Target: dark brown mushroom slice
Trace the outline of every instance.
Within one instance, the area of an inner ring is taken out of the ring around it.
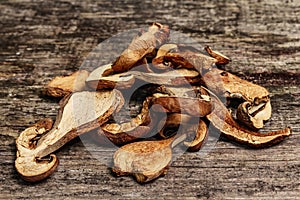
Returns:
[[[51,129],[47,128],[47,131],[44,127],[40,128],[34,127],[26,130],[20,135],[16,141],[17,143],[17,151],[16,168],[21,177],[25,177],[25,180],[34,181],[43,179],[52,173],[54,168],[57,164],[57,158],[52,153],[74,138],[82,134],[99,127],[108,120],[109,116],[114,112],[118,111],[124,102],[123,97],[119,91],[115,90],[110,90],[112,91],[90,92],[86,91],[73,93],[73,94],[65,97],[60,104],[61,107],[57,116],[55,123]],[[44,158],[50,154],[51,160],[46,159]]]
[[[208,45],[207,47],[206,45],[205,50],[209,55],[217,60],[216,64],[219,65],[223,65],[228,64],[231,60],[231,59],[217,51],[212,50]]]
[[[121,54],[112,65],[112,69],[117,73],[129,71],[130,69],[134,67],[137,62],[142,59],[145,55],[150,53],[163,44],[168,40],[170,31],[168,26],[165,26],[161,24],[157,23],[153,23],[149,28],[147,32],[142,33],[141,36],[135,38],[129,45]]]
[[[154,141],[143,141],[131,143],[123,146],[116,151],[113,157],[114,165],[112,171],[118,176],[130,175],[134,176],[139,183],[145,183],[157,178],[161,176],[166,174],[172,159],[172,148],[185,139],[187,135],[181,135],[175,139],[172,137],[168,139],[164,140]]]
[[[68,76],[60,76],[56,77],[49,82],[44,91],[45,94],[49,96],[56,97],[63,97],[70,94],[70,93],[75,92],[82,91],[86,89],[85,81],[89,75],[89,72],[85,70],[79,70],[75,72]]]
[[[200,97],[192,98],[194,97],[182,97],[174,95],[174,96],[167,95],[165,94],[157,93],[153,95],[152,100],[152,104],[156,104],[161,105],[161,107],[157,107],[156,111],[165,112],[185,113],[190,115],[199,117],[203,117],[210,113],[212,111],[213,107],[209,96],[205,96],[203,95]]]
[[[202,79],[204,83],[209,89],[218,94],[223,95],[228,98],[236,98],[241,99],[246,102],[239,106],[237,114],[237,118],[245,125],[250,128],[254,129],[258,129],[263,127],[263,121],[270,119],[272,110],[270,102],[269,93],[265,88],[242,79],[228,72],[215,68],[203,75]]]
[[[212,101],[214,104],[214,109],[211,113],[206,116],[208,120],[212,122],[212,124],[222,132],[224,136],[237,142],[243,144],[247,145],[254,148],[261,148],[271,146],[276,144],[280,142],[285,138],[291,134],[291,128],[285,128],[281,130],[276,131],[267,133],[262,133],[256,132],[246,129],[238,124],[232,117],[231,114],[223,104],[216,96],[212,96]]]

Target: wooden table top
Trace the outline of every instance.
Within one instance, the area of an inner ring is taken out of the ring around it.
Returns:
[[[9,0],[0,2],[0,150],[1,171],[0,176],[0,199],[34,198],[51,199],[81,199],[86,197],[94,199],[211,199],[299,199],[300,193],[300,105],[300,34],[300,2],[296,0],[279,1],[275,0],[249,1],[245,0],[233,1],[192,1],[188,0],[152,1],[88,1],[61,0],[55,1]],[[113,177],[108,167],[95,159],[79,139],[73,140],[56,153],[60,161],[58,169],[51,177],[39,183],[31,184],[22,181],[14,168],[15,152],[16,154],[15,140],[23,129],[41,119],[47,117],[55,118],[58,107],[58,100],[46,97],[41,92],[45,84],[55,76],[70,74],[79,68],[89,53],[102,41],[118,33],[134,28],[143,27],[154,21],[169,25],[172,30],[180,31],[203,45],[208,45],[230,57],[233,61],[225,68],[236,75],[265,87],[270,91],[273,110],[272,117],[267,123],[263,131],[272,131],[288,126],[292,128],[293,134],[283,142],[270,148],[254,150],[231,142],[225,139],[220,139],[212,150],[205,157],[199,157],[197,153],[187,153],[174,161],[167,175],[145,185],[138,184],[130,177]]]

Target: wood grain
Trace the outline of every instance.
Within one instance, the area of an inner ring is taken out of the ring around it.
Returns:
[[[142,199],[234,199],[299,199],[300,191],[300,113],[300,77],[300,41],[299,30],[300,2],[296,0],[223,1],[174,1],[149,0],[141,1],[88,1],[61,0],[55,1],[9,0],[0,2],[0,153],[1,172],[0,177],[0,199],[30,198],[57,199],[91,198],[96,199]],[[47,180],[34,184],[25,183],[19,178],[14,168],[15,152],[15,140],[21,131],[38,120],[45,117],[55,118],[58,107],[58,100],[43,96],[41,92],[45,84],[55,76],[70,74],[79,68],[84,60],[97,44],[116,34],[129,29],[143,27],[154,21],[170,25],[171,29],[185,33],[203,45],[208,45],[230,57],[234,61],[227,66],[227,70],[244,78],[266,87],[270,90],[273,109],[273,115],[263,131],[275,130],[287,126],[293,127],[293,135],[283,142],[268,149],[254,150],[220,139],[213,150],[205,156],[200,156],[196,153],[186,153],[175,161],[166,176],[145,185],[140,185],[128,177],[117,178],[111,175],[110,170],[102,163],[95,159],[78,138],[56,153],[61,162],[58,170]]]

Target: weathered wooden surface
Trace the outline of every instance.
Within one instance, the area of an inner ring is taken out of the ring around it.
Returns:
[[[9,0],[0,2],[0,153],[1,172],[0,177],[0,199],[23,198],[65,198],[70,199],[87,197],[91,198],[116,199],[138,198],[151,199],[155,198],[206,199],[299,199],[300,193],[300,122],[300,87],[300,38],[299,31],[300,1],[296,0],[246,1],[188,1],[127,1],[123,2],[107,1],[76,1],[72,0],[52,1]],[[146,25],[153,21],[169,24],[171,28],[187,34],[203,45],[207,44],[231,57],[233,61],[227,68],[231,72],[267,87],[270,91],[274,112],[264,131],[274,130],[287,126],[293,127],[293,135],[278,145],[267,149],[252,150],[221,139],[207,156],[200,158],[194,153],[185,154],[174,162],[167,176],[145,185],[139,185],[129,177],[114,178],[106,166],[94,159],[78,138],[57,152],[60,162],[58,170],[49,178],[41,183],[29,184],[22,181],[18,176],[13,165],[15,157],[15,139],[22,130],[43,117],[55,117],[58,108],[57,100],[47,98],[41,94],[42,86],[55,76],[69,74],[79,68],[86,56],[100,42],[109,37],[122,31]]]

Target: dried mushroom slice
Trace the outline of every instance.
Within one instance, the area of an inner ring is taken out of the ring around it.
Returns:
[[[252,129],[258,129],[263,128],[264,124],[264,120],[265,121],[271,118],[271,110],[272,110],[271,106],[270,101],[265,102],[267,103],[262,103],[258,105],[253,105],[249,102],[245,102],[240,104],[237,110],[237,120],[246,126]]]
[[[45,94],[49,96],[58,97],[62,97],[68,95],[73,92],[83,91],[86,88],[85,81],[89,75],[89,72],[85,70],[79,70],[68,76],[60,76],[56,77],[49,82],[44,91]]]
[[[53,123],[51,119],[47,118],[42,120],[41,120],[32,126],[24,130],[16,140],[17,152],[17,158],[15,161],[15,167],[20,176],[26,181],[31,182],[36,182],[41,180],[49,176],[54,172],[57,167],[59,162],[57,158],[53,153],[48,159],[41,160],[37,159],[33,156],[32,157],[30,153],[34,148],[36,144],[36,138],[39,137],[52,128]]]
[[[99,67],[92,71],[86,80],[86,84],[90,87],[94,89],[112,89],[116,87],[118,84],[118,88],[130,88],[133,84],[135,80],[133,75],[131,74],[125,73],[113,74],[113,71],[111,67],[111,64],[107,64]]]
[[[234,98],[239,98],[252,103],[256,105],[260,104],[262,102],[267,102],[269,99],[269,92],[265,88],[253,83],[249,82],[238,77],[228,72],[215,68],[214,68],[209,71],[203,75],[202,80],[204,85],[211,90],[217,94],[225,95],[225,97]]]
[[[290,128],[286,128],[281,130],[276,131],[267,133],[260,133],[249,130],[244,128],[237,123],[232,117],[230,113],[227,109],[217,97],[213,95],[212,100],[214,104],[214,109],[211,113],[207,115],[207,119],[212,122],[212,124],[222,132],[224,136],[234,140],[239,143],[245,144],[251,147],[256,148],[266,147],[271,146],[280,142],[286,137],[291,134]]]
[[[21,175],[25,180],[36,181],[45,178],[52,173],[52,171],[57,164],[57,158],[52,154],[50,160],[46,159],[45,158],[71,140],[76,137],[100,126],[107,121],[110,115],[114,112],[118,110],[123,103],[123,98],[120,92],[113,90],[112,91],[98,92],[90,92],[86,91],[74,93],[61,100],[61,107],[57,116],[55,123],[51,129],[49,125],[41,128],[37,128],[37,125],[30,129],[26,129],[24,133],[19,136],[17,140],[17,153],[16,168]],[[35,170],[30,170],[30,166]]]
[[[120,123],[105,123],[100,127],[98,132],[100,135],[104,135],[106,137],[112,142],[117,145],[123,144],[134,141],[135,140],[142,137],[145,137],[153,127],[153,121],[150,116],[149,109],[150,99],[146,99],[143,103],[143,106],[139,114],[133,118],[126,122]]]
[[[217,61],[216,59],[200,53],[196,53],[191,51],[187,51],[183,52],[170,52],[158,58],[154,59],[153,59],[152,63],[155,68],[162,70],[162,69],[175,68],[173,69],[183,68],[196,70],[201,74],[204,69],[207,70],[213,67]]]
[[[208,45],[207,47],[206,45],[205,50],[209,55],[217,60],[216,64],[219,65],[223,65],[227,64],[231,61],[230,58],[229,58],[226,56],[217,51],[213,51]]]
[[[184,114],[178,113],[168,113],[167,116],[160,121],[157,126],[158,133],[160,137],[166,139],[171,137],[178,133],[178,130],[181,125],[185,126],[186,127],[197,123],[198,120],[199,122],[199,118],[191,116],[191,115]],[[185,129],[185,127],[183,131],[187,131]]]
[[[195,152],[200,150],[204,143],[208,135],[208,127],[206,123],[201,119],[200,119],[198,123],[198,124],[189,125],[186,130],[188,137],[193,136],[193,137],[192,141],[185,141],[184,143],[188,148],[187,150],[191,152]]]
[[[172,159],[172,148],[185,139],[187,135],[182,135],[176,139],[173,137],[165,140],[155,141],[144,141],[131,143],[123,146],[116,151],[113,157],[114,165],[112,171],[118,176],[126,175],[130,175],[134,176],[139,183],[143,183],[148,182],[162,175],[166,174]]]
[[[263,127],[263,122],[271,117],[271,106],[269,96],[269,92],[265,88],[242,79],[228,72],[218,69],[213,69],[206,73],[202,78],[207,87],[218,94],[222,94],[229,98],[237,98],[247,101],[238,107],[237,117],[243,124],[252,129],[258,129]]]
[[[213,107],[213,106],[208,95],[204,99],[203,96],[194,98],[192,97],[184,97],[165,95],[167,94],[156,93],[155,95],[154,93],[152,100],[152,104],[157,104],[163,106],[161,107],[157,107],[156,111],[165,112],[185,113],[190,115],[199,117],[203,117],[210,113],[212,111]]]
[[[110,69],[110,65],[106,65],[100,67],[93,71],[87,79],[86,82],[88,86],[94,89],[117,88],[123,89],[131,87],[137,78],[138,79],[150,83],[175,86],[191,84],[198,83],[200,79],[198,71],[185,69],[180,69],[169,71],[162,73],[157,73],[140,71],[136,71],[136,69],[132,70],[128,72],[121,73],[104,76],[103,75],[104,72]]]
[[[157,23],[153,23],[149,28],[147,32],[142,33],[142,35],[138,37],[135,38],[129,45],[127,49],[125,49],[112,65],[112,69],[117,73],[124,72],[128,71],[135,66],[135,64],[145,56],[153,51],[158,47],[163,44],[168,40],[170,31],[168,26],[165,26],[161,24]]]

